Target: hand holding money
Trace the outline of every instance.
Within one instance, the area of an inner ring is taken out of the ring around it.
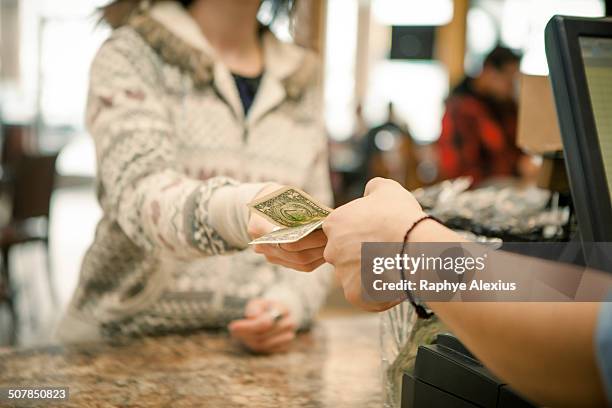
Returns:
[[[324,263],[323,252],[327,240],[321,229],[322,222],[332,210],[328,207],[322,204],[299,189],[294,187],[281,187],[273,190],[267,189],[249,204],[252,213],[249,225],[249,233],[255,238],[251,243],[254,247],[255,252],[264,254],[268,261],[301,271],[311,271]]]

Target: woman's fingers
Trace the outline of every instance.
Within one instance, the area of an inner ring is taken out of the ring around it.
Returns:
[[[247,328],[234,329],[230,329],[232,336],[238,340],[252,351],[270,353],[280,351],[279,349],[287,348],[296,336],[295,325],[290,320],[282,324],[275,325],[278,326],[267,332],[262,333],[262,332],[251,331]]]
[[[275,324],[273,326],[269,331],[260,334],[256,337],[260,340],[265,340],[276,336],[288,331],[295,332],[297,328],[295,323],[291,317],[285,317]]]
[[[253,336],[258,334],[262,334],[272,329],[274,322],[271,318],[267,318],[263,315],[256,318],[250,318],[239,320],[234,321],[229,324],[229,329],[231,333],[240,336]]]
[[[325,263],[325,259],[321,258],[313,262],[306,264],[300,264],[289,261],[284,258],[280,258],[272,256],[267,256],[266,254],[266,259],[270,262],[274,264],[281,265],[294,270],[304,272],[310,272],[317,268]]]
[[[254,249],[256,253],[261,253],[267,257],[269,261],[274,263],[279,260],[284,261],[283,264],[288,263],[298,265],[309,265],[323,259],[324,247],[321,247],[303,250],[298,252],[291,252],[285,249],[285,246],[278,246],[267,244],[256,245]],[[282,244],[286,246],[290,244]]]
[[[254,245],[254,252],[264,254],[269,262],[285,266],[300,271],[311,271],[324,263],[324,252],[327,239],[322,230],[318,230],[296,242],[277,245],[267,244]]]
[[[288,252],[299,252],[311,249],[325,247],[327,242],[327,238],[322,230],[316,230],[305,237],[296,242],[292,243],[280,244],[280,247],[284,250]]]
[[[278,334],[270,337],[266,339],[259,343],[260,348],[264,350],[272,350],[278,347],[287,346],[295,339],[296,335],[295,331],[285,331]]]
[[[293,340],[295,339],[296,335],[295,331],[291,330],[286,330],[265,338],[247,338],[242,341],[250,350],[261,353],[271,353],[281,351],[288,349]]]
[[[258,341],[262,341],[287,331],[294,331],[298,328],[293,319],[287,316],[275,323],[269,320],[270,324],[258,324],[254,320],[256,319],[248,319],[238,320],[231,323],[230,322],[229,329],[232,335],[243,337],[247,337]]]

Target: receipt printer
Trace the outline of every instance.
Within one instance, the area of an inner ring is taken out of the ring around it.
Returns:
[[[456,337],[448,334],[440,334],[433,345],[419,346],[413,374],[405,373],[403,377],[402,390],[402,408],[424,408],[428,407],[471,408],[475,407],[488,408],[530,408],[534,407],[486,369],[465,347]]]

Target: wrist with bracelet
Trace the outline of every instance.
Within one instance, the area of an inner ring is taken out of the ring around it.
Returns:
[[[410,290],[406,289],[405,291],[408,299],[412,306],[413,306],[418,317],[422,319],[430,319],[435,314],[425,306],[425,304],[415,297]],[[401,251],[402,258],[406,252],[408,241],[410,235],[418,225],[427,220],[432,220],[442,225],[442,222],[433,216],[426,214],[416,220],[408,229],[405,234],[403,239],[403,243]],[[406,280],[405,275],[405,268],[402,264],[401,274],[401,278],[404,282]]]

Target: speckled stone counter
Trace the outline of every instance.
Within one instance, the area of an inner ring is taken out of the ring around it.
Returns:
[[[21,385],[34,386],[69,386],[70,400],[56,405],[74,407],[125,407],[156,406],[179,407],[310,407],[314,408],[339,407],[382,407],[378,322],[377,316],[362,316],[321,320],[311,332],[300,335],[292,350],[285,354],[266,356],[255,356],[244,351],[223,333],[201,333],[185,336],[172,336],[131,340],[112,345],[100,344],[77,347],[52,346],[43,348],[0,352],[0,387]],[[0,406],[8,406],[5,401],[0,401]]]

